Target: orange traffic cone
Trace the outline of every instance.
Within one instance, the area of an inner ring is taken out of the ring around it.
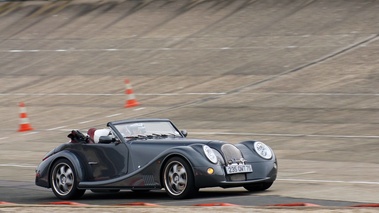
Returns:
[[[26,108],[24,103],[22,102],[19,103],[20,111],[20,116],[21,120],[20,127],[18,131],[21,132],[33,130],[33,129],[29,123],[29,120],[26,112]]]
[[[127,99],[125,103],[125,108],[134,107],[139,105],[139,104],[136,100],[132,87],[129,80],[127,79],[126,78],[125,83],[126,87],[125,94],[127,94]]]

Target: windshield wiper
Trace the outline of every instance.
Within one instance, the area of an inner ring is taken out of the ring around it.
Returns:
[[[154,136],[167,138],[167,137],[171,136],[174,137],[178,136],[173,133],[169,133],[159,134],[153,133],[152,135]]]
[[[138,135],[126,136],[125,138],[132,140],[133,139],[151,139],[155,137],[162,138],[167,138],[171,136],[172,137],[177,137],[179,136],[173,133],[166,133],[162,134],[152,133],[153,134],[145,135]]]
[[[133,139],[144,139],[148,137],[147,135],[134,135],[132,136],[127,136],[124,138]]]

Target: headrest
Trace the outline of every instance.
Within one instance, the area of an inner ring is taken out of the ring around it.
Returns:
[[[95,131],[94,134],[94,138],[93,138],[95,143],[98,143],[99,142],[99,138],[102,136],[106,136],[110,135],[110,130],[108,129],[99,129]]]
[[[91,128],[87,131],[87,135],[91,138],[93,139],[94,137],[94,133],[96,130],[96,128]]]

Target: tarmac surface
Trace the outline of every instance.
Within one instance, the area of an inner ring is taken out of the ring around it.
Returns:
[[[71,1],[42,1],[0,2],[0,177],[1,201],[27,203],[44,190],[33,186],[35,167],[49,150],[68,140],[67,135],[71,129],[87,130],[92,127],[104,127],[108,121],[130,118],[170,118],[179,128],[188,130],[190,138],[218,139],[234,143],[251,139],[261,140],[273,148],[279,160],[279,178],[267,192],[234,196],[239,205],[249,206],[257,196],[263,204],[278,202],[285,198],[289,201],[312,202],[328,206],[348,206],[359,203],[378,203],[379,179],[378,141],[379,107],[379,0],[346,1],[340,0],[227,0],[111,0],[107,1],[75,0]],[[125,108],[125,79],[129,79],[140,106]],[[20,102],[25,103],[29,122],[34,131],[20,132]],[[231,199],[227,193],[223,199],[206,195],[209,200],[226,202]],[[222,188],[209,191],[222,193]],[[6,212],[9,208],[1,207],[0,212]]]

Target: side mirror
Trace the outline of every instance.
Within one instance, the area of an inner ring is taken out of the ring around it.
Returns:
[[[187,130],[181,130],[181,134],[185,137],[187,137],[188,133]]]
[[[110,136],[100,136],[99,139],[99,143],[108,144],[114,142],[115,142],[115,138],[114,138]]]

